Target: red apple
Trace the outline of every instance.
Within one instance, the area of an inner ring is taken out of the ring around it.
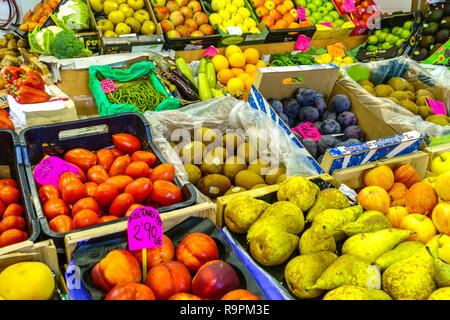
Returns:
[[[166,4],[166,7],[170,13],[175,12],[173,11],[178,11],[180,8],[177,3],[173,0],[169,0]]]
[[[189,2],[187,5],[194,13],[199,12],[203,11],[202,10],[202,9],[201,5],[199,1],[194,1],[196,0]]]
[[[192,280],[192,293],[197,296],[203,299],[212,299],[217,300],[222,298],[228,292],[239,289],[239,279],[235,270],[227,262],[220,260],[213,260],[202,265]]]
[[[175,11],[171,13],[170,12],[169,20],[173,23],[175,27],[184,23],[184,17],[181,13],[180,11]]]
[[[172,22],[166,19],[162,21],[161,20],[160,24],[163,31],[164,32],[166,33],[172,30],[175,30],[175,27]]]
[[[208,18],[206,14],[202,12],[195,12],[193,18],[194,19],[196,23],[200,26],[208,23]]]
[[[181,36],[181,37],[185,38],[186,37],[190,37],[190,32],[186,25],[178,25],[175,30],[178,31]]]
[[[194,19],[190,18],[187,18],[185,21],[185,25],[189,31],[190,32],[192,32],[198,29],[198,26]]]
[[[194,37],[200,37],[204,36],[203,32],[200,31],[200,30],[196,30],[190,33],[192,34],[189,36]],[[193,43],[200,42],[203,40],[195,40],[197,41],[193,41]]]
[[[424,215],[420,214],[414,213],[407,215],[401,220],[400,225],[400,229],[404,229],[414,231],[415,233],[405,240],[409,241],[417,241],[426,244],[431,238],[437,234],[436,229],[431,219]]]
[[[168,38],[181,38],[181,36],[179,32],[175,30],[172,30],[168,32],[167,33]]]
[[[213,28],[208,24],[202,24],[199,28],[199,30],[203,32],[205,36],[206,35],[212,35],[214,32]]]
[[[186,6],[182,7],[181,7],[179,11],[180,11],[185,18],[185,19],[190,18],[192,18],[194,13],[191,8],[190,8]]]
[[[187,0],[175,0],[176,2],[179,6],[180,7],[187,6],[187,5],[189,1]]]
[[[168,18],[170,14],[169,10],[166,7],[162,6],[157,6],[155,7],[154,8],[154,12],[155,10],[156,18],[159,20],[157,21],[161,21]]]

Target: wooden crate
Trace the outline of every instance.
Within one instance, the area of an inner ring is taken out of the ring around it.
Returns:
[[[57,286],[60,295],[67,295],[68,293],[67,287],[63,275],[62,275],[58,259],[56,248],[52,239],[35,243],[27,247],[23,247],[18,250],[4,254],[0,256],[0,272],[7,267],[16,263],[28,261],[35,261],[44,263],[55,273],[56,277]]]
[[[429,158],[427,153],[420,151],[414,153],[402,156],[371,162],[364,165],[343,169],[333,171],[332,176],[338,185],[344,184],[352,189],[357,190],[364,187],[364,173],[369,169],[382,165],[387,165],[393,169],[403,164],[409,164],[413,166],[423,179],[426,178]]]
[[[279,187],[279,183],[275,185],[272,185],[265,187],[260,188],[238,193],[220,197],[218,197],[216,203],[217,207],[216,212],[216,225],[221,229],[224,225],[223,216],[226,205],[235,197],[244,194],[248,195],[254,198],[259,198],[270,195],[277,192]],[[320,178],[327,182],[331,183],[335,186],[337,186],[333,177],[327,174],[323,174],[314,176],[306,178],[309,180],[316,178]]]
[[[216,223],[215,205],[210,202],[205,202],[188,207],[161,214],[161,218],[163,225],[163,230],[165,231],[169,230],[183,221],[190,217],[200,217],[209,219]],[[67,234],[64,239],[67,262],[71,262],[71,257],[79,242],[91,239],[98,238],[109,235],[122,232],[127,230],[127,220],[121,222],[100,227]]]

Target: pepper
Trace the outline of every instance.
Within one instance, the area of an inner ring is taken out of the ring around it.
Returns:
[[[41,103],[49,101],[51,97],[45,91],[36,89],[25,85],[23,85],[18,88],[14,97],[16,101],[17,102],[21,104],[26,104]]]
[[[12,83],[13,81],[17,81],[20,77],[20,76],[25,74],[27,72],[21,68],[13,66],[8,66],[4,68],[2,72],[4,78],[8,83]]]
[[[45,82],[42,78],[41,75],[33,71],[27,71],[25,75],[21,75],[19,79],[17,80],[17,84],[19,87],[23,85],[31,87],[40,90],[45,90]]]

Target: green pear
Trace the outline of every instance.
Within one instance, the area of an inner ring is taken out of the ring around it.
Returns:
[[[350,223],[343,226],[341,230],[349,237],[361,233],[372,232],[388,228],[393,228],[388,218],[382,213],[378,211],[372,210],[363,212],[356,221]]]
[[[396,300],[403,300],[407,299],[414,300],[426,300],[437,287],[434,278],[434,267],[433,258],[426,247],[421,249],[420,249],[410,257],[395,263],[388,267],[382,274],[382,289]]]
[[[349,200],[342,192],[335,188],[328,188],[319,192],[317,196],[316,200],[313,206],[309,210],[306,216],[306,222],[312,222],[317,215],[318,214],[326,209],[341,209],[349,207],[351,205]]]
[[[267,208],[256,221],[252,224],[248,230],[246,238],[248,243],[267,225],[279,228],[281,230],[293,234],[299,234],[303,231],[304,225],[304,217],[300,208],[293,203],[285,201],[279,201]]]
[[[450,300],[450,287],[444,287],[436,290],[431,293],[427,300]]]
[[[342,253],[349,253],[360,257],[370,262],[375,262],[379,256],[391,250],[398,244],[410,236],[413,232],[409,230],[394,228],[389,228],[373,232],[357,234],[347,239],[343,244],[342,249]]]
[[[438,258],[434,258],[434,279],[439,287],[449,287],[450,285],[450,264],[445,263],[445,262]]]
[[[383,271],[393,264],[409,257],[415,253],[420,249],[425,247],[425,245],[417,241],[404,241],[399,244],[391,250],[381,255],[376,259],[375,264]]]
[[[326,224],[331,226],[334,230],[333,236],[334,236],[336,242],[344,241],[345,237],[345,232],[336,230],[343,226],[356,220],[363,212],[363,208],[360,204],[355,206],[350,207],[343,209],[327,209],[316,215],[311,225],[312,227],[316,224]]]
[[[249,245],[251,254],[256,261],[265,266],[275,266],[286,262],[298,246],[299,237],[290,233],[283,231],[277,227],[267,225],[250,241]]]
[[[337,259],[337,255],[334,253],[324,251],[311,254],[300,255],[290,260],[287,264],[284,273],[286,283],[290,291],[297,297],[301,299],[311,299],[319,297],[323,294],[323,290],[317,289],[306,291],[306,288],[314,285],[317,280],[325,269]]]
[[[370,288],[371,289],[380,289],[381,280],[381,276],[378,268],[367,261],[357,256],[350,254],[343,254],[336,259],[321,275],[314,285],[305,289],[309,290],[318,289],[327,290],[331,290],[344,285],[352,285]]]
[[[256,199],[247,195],[243,194],[237,196],[230,201],[225,208],[224,213],[224,220],[227,227],[233,232],[241,234],[246,233],[250,227],[259,217],[270,205],[264,201]]]
[[[308,210],[314,205],[317,195],[320,191],[318,185],[303,177],[297,176],[293,176],[288,178],[282,182],[279,186],[277,193],[277,197],[279,201],[290,201],[294,203],[304,212]]]
[[[351,285],[344,285],[337,288],[327,292],[323,298],[323,300],[393,300],[387,293],[382,290],[378,289],[370,289],[362,287]]]
[[[336,243],[333,236],[333,229],[329,225],[323,224],[317,224],[310,227],[301,235],[299,243],[299,250],[300,254],[309,254],[318,252],[323,251],[336,252]]]

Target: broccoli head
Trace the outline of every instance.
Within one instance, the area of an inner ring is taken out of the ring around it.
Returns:
[[[63,59],[92,56],[92,51],[84,47],[84,43],[72,33],[67,31],[62,31],[55,36],[54,40],[51,45],[51,51],[53,55],[59,59]]]

